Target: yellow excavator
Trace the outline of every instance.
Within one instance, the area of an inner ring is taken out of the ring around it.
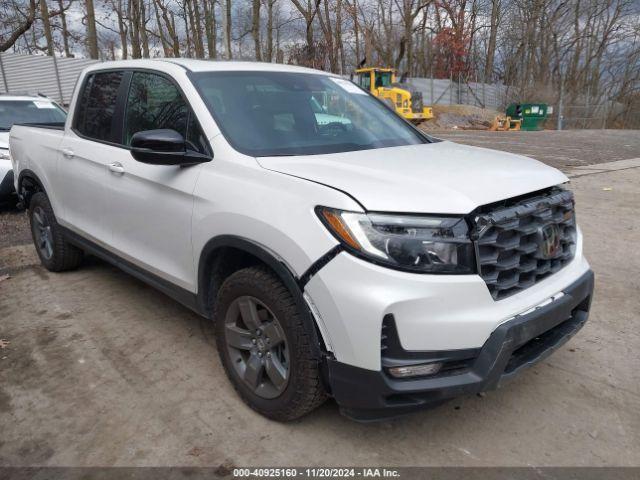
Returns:
[[[417,91],[411,92],[405,88],[406,85],[397,81],[396,70],[392,68],[371,67],[355,69],[356,79],[356,83],[362,88],[367,90],[375,96],[390,106],[397,114],[410,121],[417,124],[429,119],[433,118],[433,113],[431,108],[423,105],[422,93]]]

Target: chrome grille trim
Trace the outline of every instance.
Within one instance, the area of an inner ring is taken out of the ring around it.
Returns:
[[[573,194],[567,190],[557,188],[515,201],[510,206],[508,201],[500,205],[482,209],[473,217],[472,237],[475,241],[478,271],[486,283],[494,300],[500,300],[532,286],[567,265],[574,258],[576,242],[576,230]],[[556,225],[560,236],[560,250],[555,256],[546,259],[542,253],[538,238],[542,228],[550,225]]]

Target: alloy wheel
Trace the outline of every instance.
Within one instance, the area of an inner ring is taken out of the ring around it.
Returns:
[[[290,371],[289,351],[285,334],[277,318],[268,307],[255,297],[247,296],[241,296],[234,300],[229,307],[225,319],[225,339],[231,363],[235,371],[252,392],[260,397],[268,399],[276,398],[284,392],[288,383]]]
[[[53,237],[51,225],[47,215],[44,210],[39,205],[33,210],[32,217],[32,229],[34,236],[36,245],[42,257],[48,260],[52,258],[53,254]]]

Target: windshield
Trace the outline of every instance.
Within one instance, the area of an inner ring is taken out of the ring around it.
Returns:
[[[391,86],[392,82],[392,73],[390,72],[376,72],[375,75],[375,84],[376,88],[387,87]]]
[[[10,130],[13,124],[24,123],[64,123],[66,119],[66,112],[51,101],[45,99],[39,100],[4,100],[0,99],[0,130],[6,131]]]
[[[371,149],[395,146],[428,143],[428,139],[417,131],[380,102],[348,80],[316,74],[273,72],[204,72],[192,74],[193,80],[226,139],[240,152],[253,156],[309,155]]]

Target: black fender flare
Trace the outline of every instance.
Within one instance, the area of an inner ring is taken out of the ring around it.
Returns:
[[[213,304],[216,287],[213,283],[213,275],[216,259],[215,251],[224,248],[231,248],[242,251],[256,258],[269,267],[278,277],[290,292],[304,321],[309,327],[309,332],[314,336],[312,344],[314,356],[320,360],[322,358],[323,340],[313,315],[304,297],[297,278],[284,262],[275,257],[272,253],[260,245],[245,238],[233,235],[220,235],[209,240],[202,249],[198,264],[198,296],[199,310],[209,317],[213,317],[211,306]]]
[[[18,186],[17,193],[22,207],[28,208],[31,194],[23,187],[23,182],[28,179],[29,181],[33,181],[37,186],[39,190],[47,194],[46,190],[43,184],[36,173],[29,169],[25,169],[20,172],[18,178]]]

